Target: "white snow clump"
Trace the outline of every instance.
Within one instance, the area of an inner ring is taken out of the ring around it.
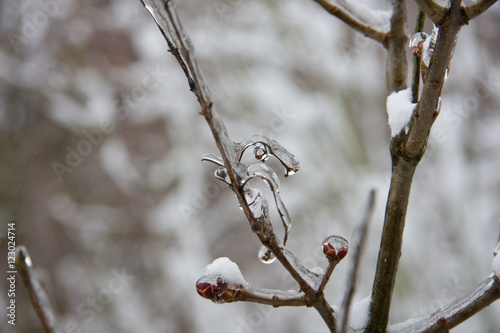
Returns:
[[[387,97],[386,105],[388,117],[388,121],[391,131],[391,137],[394,137],[400,133],[403,129],[408,130],[407,126],[412,116],[413,111],[416,105],[416,104],[411,102],[412,94],[411,88],[407,88],[409,89],[402,90],[398,92],[394,92]]]
[[[226,257],[221,257],[216,259],[210,264],[205,267],[204,276],[216,276],[221,278],[224,282],[234,284],[242,285],[247,284],[237,264],[232,261]]]
[[[371,301],[371,296],[368,296],[363,299],[354,303],[351,308],[349,316],[349,325],[352,329],[357,330],[365,329],[368,323],[369,315],[369,309]]]

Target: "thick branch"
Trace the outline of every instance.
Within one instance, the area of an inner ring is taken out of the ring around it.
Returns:
[[[32,262],[27,250],[24,246],[20,246],[17,248],[16,261],[16,266],[22,277],[24,285],[27,289],[32,304],[41,322],[44,332],[49,333],[56,332],[55,328],[56,318],[52,306],[48,297],[36,278],[32,270]]]
[[[375,278],[372,290],[372,302],[370,306],[370,321],[368,327],[367,332],[385,332],[388,323],[393,291],[395,282],[397,269],[401,252],[406,215],[412,181],[416,166],[416,162],[407,161],[396,154],[393,157],[393,162],[391,183],[386,207],[385,220],[383,228]]]
[[[354,13],[354,11],[351,7],[348,11],[346,8],[346,3],[343,1],[336,1],[332,3],[327,0],[313,0],[322,6],[327,12],[335,16],[357,31],[368,37],[369,37],[385,45],[388,38],[388,31],[384,31],[383,24],[380,24],[376,27],[365,19],[360,16],[361,13]],[[376,18],[380,23],[383,23],[383,18],[381,17]],[[374,17],[376,14],[372,14]]]

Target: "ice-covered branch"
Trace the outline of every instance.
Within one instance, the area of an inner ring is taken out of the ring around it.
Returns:
[[[171,52],[176,58],[187,77],[190,88],[197,97],[201,107],[201,112],[209,126],[220,153],[221,157],[211,154],[204,155],[203,159],[216,163],[219,167],[214,174],[231,187],[251,227],[262,243],[278,260],[298,283],[306,305],[315,307],[325,321],[331,331],[335,333],[335,318],[331,309],[322,292],[317,292],[320,279],[317,275],[305,268],[295,256],[284,247],[290,224],[290,219],[283,203],[280,198],[278,178],[272,169],[263,163],[269,154],[275,156],[285,168],[287,176],[296,172],[300,167],[297,158],[273,140],[260,136],[252,136],[240,143],[235,143],[231,140],[223,123],[214,107],[209,91],[194,55],[194,49],[180,22],[173,4],[170,0],[141,0],[145,7],[149,10],[167,41]],[[247,284],[219,281],[212,273],[197,282],[197,291],[204,297],[227,302],[237,300],[251,292],[246,288]],[[258,191],[249,187],[248,180],[256,177],[260,178],[266,182],[273,192],[276,205],[285,229],[284,243],[281,243],[277,237],[269,217],[267,202]],[[249,146],[254,146],[254,156],[258,161],[253,164],[245,164],[240,161],[243,153]],[[265,298],[253,295],[263,303]],[[299,302],[300,296],[292,302]],[[290,301],[282,298],[285,303]]]
[[[28,291],[29,296],[33,306],[39,318],[45,333],[51,333],[56,332],[55,326],[56,322],[56,316],[49,299],[32,270],[32,260],[26,248],[22,245],[17,247],[16,252],[16,267],[22,277],[23,282]]]
[[[386,43],[389,36],[389,23],[390,13],[385,11],[375,10],[360,3],[351,1],[348,3],[343,0],[336,0],[332,1],[328,0],[314,0],[324,8],[329,13],[335,16],[362,34],[384,44]]]

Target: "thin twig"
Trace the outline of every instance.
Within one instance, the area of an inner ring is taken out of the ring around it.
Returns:
[[[346,4],[342,1],[336,1],[333,3],[329,1],[325,0],[313,0],[320,5],[329,13],[335,16],[357,31],[368,37],[369,37],[385,45],[388,38],[388,31],[384,31],[379,27],[375,27],[365,20],[363,20],[360,16],[355,14],[361,14],[359,13],[354,13],[353,9],[347,10],[344,8]]]
[[[349,274],[348,283],[342,304],[343,313],[342,314],[342,319],[340,323],[340,332],[342,333],[346,332],[349,318],[349,313],[356,286],[357,278],[361,257],[365,246],[369,223],[373,214],[375,199],[375,190],[371,190],[369,194],[368,203],[363,218],[359,227],[359,234],[354,251],[353,263]]]
[[[22,245],[17,247],[16,252],[16,266],[22,277],[25,286],[28,292],[32,304],[41,322],[44,332],[49,333],[57,332],[55,328],[56,318],[55,314],[49,299],[45,292],[41,286],[32,270],[32,261],[26,248]]]
[[[412,86],[412,103],[418,103],[420,85],[421,69],[421,57],[414,53],[413,58],[413,63]],[[425,19],[425,13],[418,7],[417,12],[414,34],[422,32],[424,27]]]

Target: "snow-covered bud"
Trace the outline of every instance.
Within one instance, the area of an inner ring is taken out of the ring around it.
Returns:
[[[322,242],[322,246],[323,252],[327,258],[327,259],[331,261],[335,260],[339,261],[343,259],[348,253],[349,245],[346,239],[340,236],[329,236]]]
[[[227,258],[225,257],[216,259],[213,263],[206,266],[205,273],[196,283],[196,288],[199,295],[203,297],[211,300],[216,303],[235,302],[241,297],[241,290],[247,284],[240,272],[238,266]]]

